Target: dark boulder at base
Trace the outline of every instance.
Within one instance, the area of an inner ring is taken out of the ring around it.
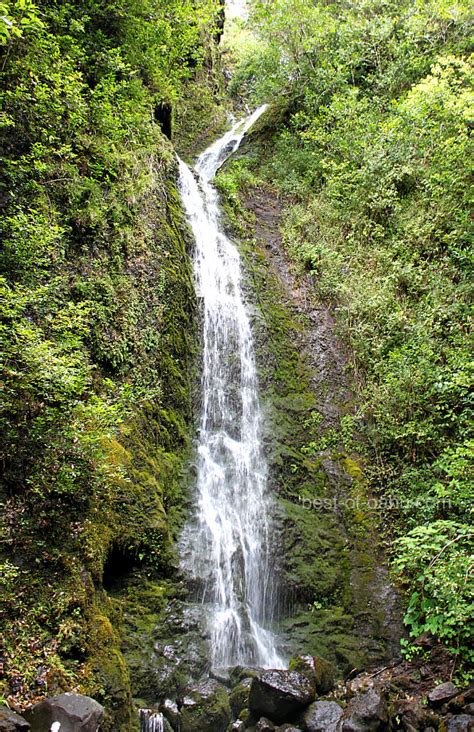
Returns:
[[[315,698],[315,687],[308,678],[300,673],[295,671],[270,670],[253,679],[250,691],[249,702],[249,708],[256,717],[264,716],[275,722],[283,722],[310,704]]]
[[[265,717],[260,717],[255,727],[255,732],[275,732],[275,725],[270,720]]]
[[[342,724],[342,732],[381,732],[388,729],[388,712],[385,700],[380,693],[373,689],[370,689],[363,694],[358,695],[351,699],[344,713]]]
[[[303,729],[307,732],[337,732],[341,727],[341,721],[343,714],[343,709],[336,702],[328,701],[316,701],[307,708],[302,717]]]
[[[0,732],[27,732],[31,729],[29,723],[22,717],[11,710],[8,707],[0,706]]]
[[[446,682],[435,687],[428,695],[428,702],[433,706],[439,706],[447,702],[458,695],[459,691],[452,682]]]
[[[285,724],[276,728],[276,732],[302,732],[301,728],[293,726],[294,725],[289,724]]]
[[[268,718],[262,717],[257,723],[255,728],[255,732],[275,732],[275,725]]]
[[[415,732],[425,727],[427,722],[427,717],[426,710],[424,709],[419,701],[415,700],[402,699],[395,702],[392,712],[392,719],[395,718],[398,722],[396,729],[400,728],[408,732]]]
[[[315,686],[316,694],[321,695],[326,694],[334,688],[335,680],[335,669],[333,665],[324,659],[317,656],[303,655],[292,659],[290,663],[290,670],[297,671],[308,678]]]
[[[217,730],[226,730],[231,721],[231,712],[227,688],[215,680],[210,680],[188,687],[183,696],[180,707],[181,732],[217,732]]]
[[[471,715],[462,714],[451,717],[446,723],[446,728],[447,732],[474,732],[474,719]]]
[[[25,711],[24,715],[31,726],[31,732],[49,732],[51,726],[55,721],[60,723],[60,732],[97,732],[99,725],[104,713],[104,709],[100,704],[90,697],[69,693],[65,693],[55,697],[47,698]]]

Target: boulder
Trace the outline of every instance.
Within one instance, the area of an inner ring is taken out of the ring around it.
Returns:
[[[290,670],[300,672],[314,683],[316,694],[321,695],[326,694],[333,689],[335,682],[335,669],[333,665],[327,661],[317,656],[304,655],[294,658],[290,663]]]
[[[249,708],[256,717],[264,716],[275,722],[283,722],[294,714],[300,712],[315,699],[315,690],[314,685],[307,677],[296,671],[270,670],[253,679],[250,690],[249,701]]]
[[[351,699],[344,713],[342,723],[342,728],[343,732],[364,732],[384,730],[388,729],[388,712],[385,700],[379,692],[374,689],[370,689],[363,694],[358,695]]]
[[[31,726],[31,732],[48,732],[54,722],[60,722],[60,732],[97,732],[99,725],[104,713],[104,709],[100,704],[90,697],[69,693],[65,693],[58,696],[47,698],[26,710],[23,714]]]
[[[181,732],[214,732],[218,730],[226,730],[231,721],[231,713],[227,689],[213,678],[204,682],[188,687],[181,701],[180,715],[181,719]]]
[[[245,722],[241,720],[237,720],[231,724],[229,728],[229,732],[244,732],[245,728]]]
[[[454,714],[459,713],[470,713],[465,711],[467,703],[463,692],[450,700],[447,704],[449,712]]]
[[[427,716],[425,710],[417,700],[403,699],[395,702],[392,717],[399,720],[400,727],[407,732],[416,732],[416,731],[424,728]]]
[[[269,719],[265,717],[261,717],[257,724],[255,728],[255,732],[275,732],[275,725]]]
[[[446,682],[435,687],[428,695],[428,701],[430,705],[435,706],[440,706],[445,703],[446,703],[459,694],[459,690],[456,688],[452,682]]]
[[[294,725],[289,724],[285,724],[276,728],[275,732],[302,732],[301,728],[293,726]]]
[[[310,705],[303,715],[302,719],[304,732],[338,732],[341,726],[341,721],[343,714],[343,710],[336,702],[330,701],[316,701]]]
[[[463,696],[466,703],[474,703],[474,684],[467,689],[463,692]]]
[[[264,669],[260,667],[249,667],[238,665],[239,666],[232,667],[229,671],[229,677],[231,686],[235,686],[241,681],[246,678],[253,678],[257,677],[263,673]]]
[[[446,723],[446,728],[447,732],[474,732],[474,720],[472,716],[466,714],[462,714],[451,717]]]
[[[160,706],[160,710],[165,718],[166,718],[174,731],[174,732],[178,732],[180,725],[180,714],[177,703],[167,698]]]
[[[252,679],[248,678],[249,679],[244,679],[232,689],[229,699],[232,713],[236,718],[240,714],[241,710],[248,707],[250,690]]]
[[[1,705],[0,710],[0,732],[27,732],[31,729],[29,723],[22,717],[11,710],[7,707]]]

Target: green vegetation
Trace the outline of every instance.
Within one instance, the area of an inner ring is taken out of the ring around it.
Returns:
[[[281,614],[279,631],[288,645],[288,653],[321,654],[335,664],[340,674],[382,663],[389,658],[398,640],[399,624],[390,628],[393,597],[379,568],[384,559],[378,549],[374,515],[367,509],[367,484],[352,435],[352,419],[346,403],[348,387],[343,371],[337,368],[341,354],[334,355],[332,348],[322,357],[313,353],[315,342],[314,323],[303,308],[296,307],[289,284],[277,274],[278,269],[270,252],[278,241],[279,209],[276,190],[264,185],[249,168],[247,156],[230,159],[216,177],[227,224],[238,236],[245,267],[249,297],[258,301],[258,314],[253,323],[265,426],[264,441],[267,446],[271,488],[276,498],[276,516],[273,539],[279,566]],[[339,350],[335,336],[323,327],[318,333],[332,340],[335,353]],[[380,607],[379,599],[384,596],[384,612]],[[311,504],[313,499],[320,502],[319,507]],[[325,377],[317,379],[321,368]],[[252,143],[247,154],[255,149]]]
[[[385,515],[395,570],[410,593],[406,621],[413,636],[430,629],[466,664],[472,659],[469,649],[473,631],[471,609],[473,594],[472,557],[472,373],[469,334],[472,276],[470,242],[469,176],[472,153],[472,67],[469,52],[470,19],[468,2],[367,0],[307,3],[302,0],[277,0],[270,2],[253,2],[253,41],[245,37],[231,87],[235,95],[249,95],[256,103],[269,97],[275,101],[252,138],[257,150],[239,162],[238,176],[258,178],[277,188],[285,208],[282,232],[287,251],[301,270],[312,274],[315,296],[333,305],[340,331],[350,348],[353,369],[358,386],[358,406],[353,422],[354,431],[365,436],[371,490],[394,505]]]
[[[107,706],[103,731],[134,729],[132,689],[154,694],[160,682],[140,660],[141,640],[162,622],[165,604],[174,596],[174,539],[184,516],[184,466],[190,442],[196,345],[196,304],[188,254],[190,245],[176,186],[176,150],[189,159],[223,128],[231,105],[273,100],[253,136],[253,149],[219,176],[232,226],[244,236],[244,248],[266,323],[256,334],[272,333],[272,343],[258,345],[265,358],[262,372],[275,429],[273,463],[280,481],[280,505],[288,523],[283,543],[292,558],[287,584],[300,603],[294,624],[302,641],[325,648],[345,668],[360,661],[354,629],[362,629],[364,593],[348,592],[348,578],[368,590],[375,565],[372,519],[356,511],[345,516],[345,536],[333,517],[320,518],[319,531],[297,499],[328,495],[323,459],[329,458],[354,495],[386,497],[385,531],[395,573],[407,590],[406,621],[413,637],[428,629],[451,649],[456,667],[467,673],[472,626],[472,366],[469,337],[472,278],[469,195],[472,113],[469,5],[465,0],[271,0],[253,0],[249,26],[236,21],[226,41],[234,68],[227,99],[215,43],[221,0],[0,1],[0,187],[1,397],[0,572],[2,583],[1,697],[20,705],[67,688],[89,693]],[[331,304],[350,355],[358,395],[330,424],[322,424],[320,400],[296,345],[304,324],[290,313],[249,232],[242,193],[270,189],[284,206],[281,232],[285,249],[299,271],[311,274],[315,299]],[[348,541],[361,548],[348,557]]]
[[[131,729],[130,682],[120,651],[120,618],[101,588],[106,574],[143,564],[149,574],[166,571],[172,558],[170,541],[182,507],[182,462],[187,450],[192,419],[192,377],[195,348],[194,296],[183,216],[175,184],[177,167],[173,149],[160,130],[163,110],[175,105],[199,69],[209,63],[217,2],[184,0],[132,0],[104,3],[87,0],[79,3],[20,0],[0,4],[1,137],[2,163],[0,190],[2,241],[0,289],[2,293],[1,456],[3,475],[1,494],[2,654],[7,678],[1,693],[18,704],[61,689],[79,688],[107,703],[109,717],[104,729]]]

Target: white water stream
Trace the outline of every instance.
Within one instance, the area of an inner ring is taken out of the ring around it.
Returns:
[[[238,123],[199,157],[194,173],[180,160],[180,190],[184,207],[195,238],[195,273],[197,293],[201,303],[203,320],[202,401],[198,440],[197,486],[195,515],[187,524],[181,540],[182,565],[202,590],[201,599],[207,611],[213,667],[248,664],[283,668],[284,662],[276,650],[275,637],[271,630],[276,601],[276,588],[269,542],[271,500],[267,490],[267,465],[261,441],[261,413],[251,327],[242,291],[240,254],[221,228],[218,195],[210,181],[226,158],[239,147],[244,135],[266,108],[262,107],[242,122]]]
[[[148,709],[143,708],[139,710],[140,732],[165,732],[165,721],[163,716],[161,713]]]
[[[228,19],[239,18],[245,20],[248,16],[248,9],[246,0],[229,0],[226,4],[226,15]]]

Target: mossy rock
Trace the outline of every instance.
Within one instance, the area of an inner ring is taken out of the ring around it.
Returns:
[[[318,656],[299,656],[290,660],[289,669],[297,671],[305,676],[314,682],[317,695],[322,695],[326,694],[333,689],[335,682],[336,674],[336,670],[333,664]]]
[[[214,680],[211,679],[203,683],[188,687],[185,691],[181,708],[181,732],[216,732],[216,730],[226,730],[231,721],[231,711],[227,689]]]
[[[129,732],[134,729],[135,717],[132,701],[128,670],[121,652],[119,648],[108,648],[90,659],[87,665],[88,671],[92,674],[94,681],[90,690],[90,694],[105,707],[105,715],[100,727],[103,732]]]
[[[250,688],[252,682],[252,678],[245,678],[232,689],[229,699],[232,712],[234,717],[238,717],[242,710],[248,707]]]

